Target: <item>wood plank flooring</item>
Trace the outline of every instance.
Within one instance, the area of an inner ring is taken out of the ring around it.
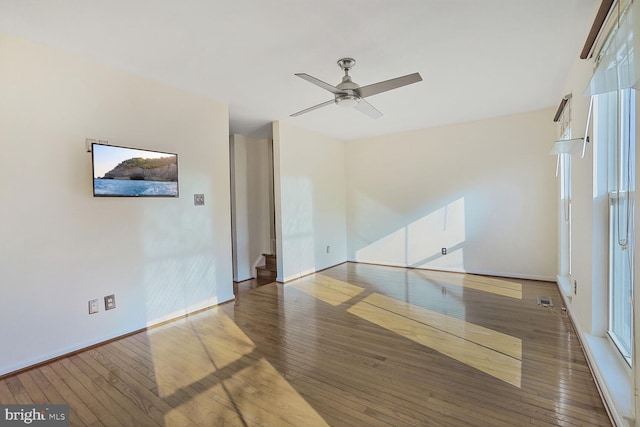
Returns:
[[[0,403],[68,403],[73,426],[317,426],[548,426],[611,426],[570,322],[563,310],[555,285],[550,283],[347,263],[284,285],[273,283],[258,287],[245,283],[238,286],[238,300],[0,380]],[[536,296],[552,296],[556,307],[547,308],[537,305]]]

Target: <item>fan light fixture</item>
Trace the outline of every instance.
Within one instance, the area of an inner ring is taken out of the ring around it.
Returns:
[[[343,107],[348,108],[356,106],[359,102],[360,100],[357,96],[353,95],[346,95],[342,96],[339,96],[335,98],[335,103],[340,106]]]

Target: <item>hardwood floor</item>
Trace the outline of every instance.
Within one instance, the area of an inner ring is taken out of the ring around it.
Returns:
[[[517,426],[522,425],[611,426],[569,319],[561,308],[561,300],[553,283],[495,278],[347,263],[284,285],[275,283],[257,287],[246,283],[238,287],[238,300],[0,380],[0,403],[69,403],[72,425],[177,426],[205,425],[338,426]],[[556,305],[552,308],[537,305],[536,296],[550,296]]]

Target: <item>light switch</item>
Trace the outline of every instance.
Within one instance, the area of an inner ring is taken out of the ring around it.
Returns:
[[[88,304],[89,306],[89,314],[94,314],[99,312],[99,300],[97,299],[93,299],[95,300],[90,300]]]

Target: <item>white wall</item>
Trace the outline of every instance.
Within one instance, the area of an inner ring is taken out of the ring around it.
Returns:
[[[267,139],[255,139],[233,134],[230,138],[232,177],[232,202],[234,269],[234,281],[243,281],[256,276],[253,266],[262,261],[262,254],[271,254],[271,248],[272,232],[274,219],[273,206],[273,175],[272,142]]]
[[[634,331],[635,357],[632,368],[627,364],[607,335],[608,321],[608,214],[607,173],[607,141],[599,136],[595,110],[592,118],[593,129],[589,131],[591,142],[587,146],[585,159],[572,158],[571,180],[572,184],[572,275],[568,278],[559,276],[558,280],[568,312],[577,331],[599,387],[615,424],[621,426],[640,425],[638,418],[640,404],[636,384],[640,383],[640,371],[638,367],[640,344]],[[584,137],[590,98],[584,94],[593,73],[595,58],[605,38],[600,37],[592,58],[585,60],[576,60],[567,76],[563,94],[572,93],[571,105],[572,113],[572,131],[574,137]],[[640,326],[638,311],[634,306],[634,330]],[[615,17],[605,24],[604,34],[615,24]],[[633,281],[637,284],[640,270],[636,264]],[[640,216],[640,212],[636,207],[635,216],[636,225]],[[640,109],[640,103],[636,103],[636,122]],[[635,243],[637,249],[639,238],[636,232]],[[638,185],[640,175],[636,174],[636,189]],[[569,281],[569,291],[562,285]],[[638,133],[635,141],[640,141]],[[635,264],[639,260],[636,253]],[[589,29],[585,27],[585,36]],[[595,17],[597,6],[593,12]]]
[[[274,122],[273,128],[274,146],[274,181],[278,274],[277,281],[287,281],[346,261],[346,198],[344,142],[282,122]]]
[[[0,33],[0,237],[0,277],[2,292],[0,299],[0,375],[143,327],[150,324],[233,298],[230,233],[228,108],[216,102],[4,34]],[[103,138],[114,144],[178,153],[180,198],[93,198],[92,193],[91,155],[85,151],[85,138]],[[115,293],[118,308],[105,313],[102,297]],[[88,300],[100,298],[100,313],[88,315]],[[206,206],[193,206],[193,193],[205,193]]]
[[[348,258],[353,261],[553,280],[556,270],[556,199],[555,158],[547,154],[555,136],[552,109],[348,142],[346,151],[348,230]],[[440,255],[443,247],[448,249],[447,256]]]
[[[620,425],[640,425],[633,419],[638,410],[633,400],[633,379],[640,371],[636,368],[630,369],[607,336],[608,310],[608,207],[606,158],[607,154],[606,141],[600,141],[597,135],[597,122],[590,131],[591,141],[587,146],[584,159],[573,155],[571,172],[572,192],[572,274],[570,278],[557,277],[567,309],[583,345],[584,350],[606,402],[616,423]],[[572,132],[574,137],[584,137],[590,98],[584,94],[592,75],[595,59],[576,60],[567,76],[563,94],[572,93],[571,105],[572,113]],[[569,292],[563,284],[564,280],[569,282]],[[634,312],[634,319],[639,318]]]
[[[602,289],[602,283],[607,281],[606,274],[607,239],[606,234],[608,209],[606,179],[605,175],[603,188],[594,188],[594,160],[594,148],[599,142],[592,136],[591,143],[587,145],[584,160],[578,155],[572,155],[571,166],[572,198],[572,274],[567,301],[573,317],[581,329],[588,333],[598,330],[598,334],[604,334],[602,322],[594,318],[593,295],[594,289]],[[571,125],[573,137],[579,138],[584,136],[590,98],[583,94],[590,80],[593,65],[592,61],[577,60],[571,68],[564,90],[565,94],[572,93],[570,104],[572,121]],[[601,301],[606,300],[606,294],[596,296],[596,300]],[[593,245],[596,238],[602,240],[597,248]],[[604,236],[600,239],[598,231],[605,231]],[[578,283],[574,294],[573,279]],[[597,251],[604,248],[604,253]]]

